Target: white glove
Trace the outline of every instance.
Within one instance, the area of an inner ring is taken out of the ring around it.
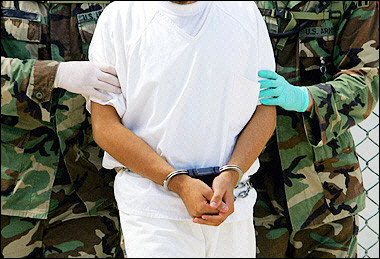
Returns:
[[[83,61],[71,61],[69,62],[63,62],[59,64],[55,78],[54,87],[58,88],[62,88],[73,93],[81,94],[87,97],[95,97],[95,98],[107,101],[112,97],[105,92],[110,92],[118,94],[121,93],[120,85],[115,68],[111,65],[99,62]]]

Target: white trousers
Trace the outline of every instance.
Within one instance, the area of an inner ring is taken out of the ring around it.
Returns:
[[[253,217],[247,220],[228,223],[223,223],[217,227],[198,224],[190,221],[179,221],[164,219],[151,218],[132,215],[120,211],[120,218],[124,239],[126,252],[128,258],[224,258],[255,258],[256,252],[256,246],[255,233],[253,223]]]

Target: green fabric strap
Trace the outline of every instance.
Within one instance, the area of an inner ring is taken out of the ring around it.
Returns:
[[[332,1],[331,6],[331,10],[332,14],[331,16],[334,26],[335,27],[341,19],[339,19],[343,16],[344,12],[344,1]]]
[[[344,10],[343,3],[342,1],[331,1],[331,9],[328,11],[323,11],[319,13],[307,12],[290,11],[286,10],[282,10],[282,15],[280,16],[284,19],[291,19],[283,32],[287,32],[293,30],[297,24],[297,20],[326,20],[331,19],[335,25],[339,22]],[[278,18],[276,9],[267,9],[259,8],[259,9],[263,16],[269,16],[274,18]],[[288,37],[284,38],[281,38],[276,45],[276,49],[282,51],[288,39]]]
[[[330,17],[330,13],[329,11],[325,11],[320,13],[304,12],[301,12],[291,11],[291,14],[293,14],[295,18],[295,19],[304,20],[322,20],[329,19]]]
[[[290,16],[291,18],[288,24],[284,30],[284,32],[286,32],[292,30],[296,27],[297,23],[297,22],[292,12],[290,12]],[[277,49],[281,51],[282,51],[288,39],[288,37],[284,38],[281,38],[278,42],[276,46],[276,50]]]
[[[293,15],[296,20],[326,20],[331,18],[332,19],[339,19],[341,16],[340,5],[343,5],[341,1],[332,1],[335,2],[341,2],[341,3],[335,3],[335,7],[333,2],[332,8],[333,12],[329,11],[324,11],[320,13],[307,12],[289,11],[284,11],[284,18],[287,19]],[[276,10],[272,9],[260,9],[262,15],[277,18],[276,13],[275,15]]]

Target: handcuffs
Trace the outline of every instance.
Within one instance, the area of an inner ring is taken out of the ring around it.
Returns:
[[[215,178],[221,173],[228,170],[231,170],[239,173],[239,178],[238,183],[235,187],[235,189],[244,189],[235,196],[235,200],[239,198],[246,198],[249,192],[252,187],[249,180],[241,181],[243,174],[242,170],[238,166],[234,165],[226,165],[221,167],[211,167],[205,168],[189,169],[185,170],[183,169],[174,171],[169,174],[163,182],[163,186],[165,190],[170,191],[168,187],[170,182],[173,177],[180,174],[184,174],[188,175],[193,178],[199,179],[206,183],[210,187],[212,187],[212,183]]]

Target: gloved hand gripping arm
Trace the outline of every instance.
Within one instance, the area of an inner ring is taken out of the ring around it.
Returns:
[[[59,64],[54,83],[54,87],[62,88],[68,91],[86,96],[93,97],[103,100],[108,100],[112,97],[105,92],[110,92],[118,94],[121,93],[120,85],[117,76],[115,68],[111,65],[99,62],[83,61],[72,61],[70,62],[63,62]]]
[[[286,110],[291,111],[304,112],[310,110],[313,103],[313,99],[311,97],[307,88],[295,86],[286,81],[286,79],[280,75],[272,71],[262,70],[257,74],[261,77],[266,79],[259,81],[260,85],[260,95],[259,93],[260,102],[265,105],[275,105],[280,106]]]

